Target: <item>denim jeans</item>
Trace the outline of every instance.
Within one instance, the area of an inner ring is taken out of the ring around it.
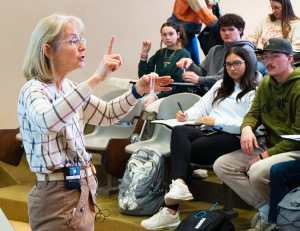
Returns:
[[[257,71],[259,71],[263,76],[264,77],[268,75],[268,73],[266,69],[265,63],[261,61],[257,61]]]
[[[268,219],[270,223],[272,223],[276,224],[277,222],[277,217],[278,213],[277,210],[277,206],[280,202],[292,189],[292,185],[300,183],[300,160],[296,160],[292,161],[289,161],[276,164],[271,167],[270,174],[270,210]]]
[[[187,41],[188,42],[185,48],[186,48],[186,50],[190,52],[191,56],[191,58],[196,65],[199,65],[200,63],[199,51],[198,46],[198,42],[196,34],[186,33]]]

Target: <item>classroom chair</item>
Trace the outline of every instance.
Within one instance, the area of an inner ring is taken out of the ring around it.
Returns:
[[[109,126],[102,126],[104,127],[95,126],[94,131],[90,134],[84,136],[85,146],[87,150],[91,152],[96,153],[102,154],[102,158],[106,159],[105,158],[105,150],[108,143],[110,139],[121,138],[127,138],[132,135],[134,130],[140,114],[144,107],[143,103],[139,100],[132,110],[124,117],[117,123]],[[107,186],[99,189],[99,193],[104,194],[113,194],[118,192],[118,188],[112,186],[113,182],[113,177],[109,174],[107,174]],[[102,100],[107,102],[123,94],[129,90],[127,89],[122,89],[110,92],[101,97]],[[105,160],[101,162],[105,165]]]

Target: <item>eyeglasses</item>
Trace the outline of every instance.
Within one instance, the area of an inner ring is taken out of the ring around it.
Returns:
[[[283,6],[277,7],[273,7],[269,6],[268,8],[272,11],[272,10],[279,11],[282,7]]]
[[[224,64],[224,68],[225,66],[227,70],[228,68],[228,70],[231,69],[232,65],[235,69],[236,68],[240,67],[241,63],[245,63],[245,61],[241,60],[237,60],[232,63],[227,62]]]
[[[272,54],[274,55],[266,56],[268,55],[263,55],[263,60],[265,61],[269,60],[273,61],[280,56],[277,54]]]
[[[52,42],[51,44],[63,42],[71,42],[73,46],[74,45],[79,45],[79,42],[82,42],[85,46],[86,44],[86,37],[84,36],[80,38],[73,38],[69,40],[63,40],[55,42]]]

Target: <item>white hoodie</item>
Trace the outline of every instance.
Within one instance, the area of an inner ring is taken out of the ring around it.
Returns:
[[[225,126],[234,126],[239,127],[242,123],[244,117],[250,108],[255,95],[255,91],[253,90],[244,95],[237,103],[236,99],[237,95],[242,91],[239,84],[235,82],[235,88],[233,93],[228,97],[220,102],[219,100],[212,105],[213,100],[216,95],[215,90],[219,88],[223,80],[218,80],[213,86],[199,101],[186,111],[188,115],[188,120],[196,120],[202,117],[208,116],[212,117],[216,119],[214,126],[218,127],[220,126],[224,127]]]

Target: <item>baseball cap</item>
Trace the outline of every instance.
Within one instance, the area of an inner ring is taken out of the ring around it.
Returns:
[[[283,38],[277,37],[273,37],[275,38],[270,38],[264,45],[263,49],[261,50],[255,51],[256,54],[263,54],[264,51],[275,51],[285,53],[289,55],[293,55],[293,51],[291,43],[287,40]]]

